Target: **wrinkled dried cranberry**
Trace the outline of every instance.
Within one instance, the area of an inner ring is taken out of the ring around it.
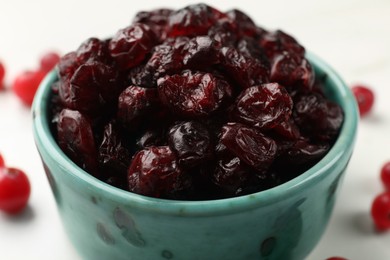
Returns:
[[[143,116],[151,112],[157,108],[158,104],[158,95],[156,89],[150,89],[134,86],[128,86],[119,96],[117,117],[127,128],[132,129],[136,128],[138,125],[137,119],[138,121],[142,115]]]
[[[236,106],[233,110],[232,117],[241,122],[260,128],[272,128],[284,121],[288,120],[291,114],[293,103],[287,91],[282,86],[277,83],[270,83],[252,87],[244,90],[236,100]]]
[[[226,72],[226,76],[234,79],[238,83],[241,88],[245,89],[257,84],[267,83],[269,80],[269,69],[268,64],[262,63],[258,60],[253,58],[247,57],[240,53],[237,49],[229,47],[223,47],[221,50],[221,60],[222,66]]]
[[[260,38],[260,43],[266,52],[269,58],[273,58],[275,55],[280,54],[285,51],[303,58],[305,53],[305,49],[291,36],[280,30],[269,32],[263,34],[261,40]]]
[[[302,88],[306,90],[311,90],[314,84],[314,78],[315,80],[314,71],[311,65],[307,60],[296,55],[287,52],[283,52],[280,54],[275,55],[271,61],[271,72],[270,77],[271,81],[280,83],[287,87],[290,90],[297,88]]]
[[[199,116],[206,116],[218,109],[225,100],[230,98],[232,94],[232,90],[230,85],[226,81],[218,79],[211,74],[199,72],[193,73],[190,71],[185,71],[180,75],[166,76],[158,80],[158,89],[161,102],[175,113],[180,115],[192,117]]]
[[[228,150],[247,164],[257,170],[260,175],[264,174],[272,163],[275,158],[277,150],[277,146],[274,140],[264,135],[255,129],[247,127],[238,123],[229,123],[222,127],[222,133],[220,141]]]
[[[215,23],[217,19],[224,15],[217,10],[211,7],[204,4],[198,4],[196,5],[191,5],[184,8],[178,10],[172,13],[169,18],[169,25],[170,29],[169,34],[170,37],[187,36],[206,35],[210,27]]]
[[[167,139],[165,131],[165,129],[161,128],[156,128],[158,129],[149,130],[145,131],[143,135],[136,141],[137,146],[141,149],[152,146],[163,146],[168,144],[166,139]]]
[[[66,79],[70,79],[76,70],[79,66],[79,65],[76,59],[77,57],[77,53],[75,52],[70,52],[60,58],[60,60],[58,64],[58,71],[60,78],[60,79],[64,80]]]
[[[194,121],[189,121],[176,124],[169,131],[169,144],[172,150],[176,155],[178,159],[179,164],[186,167],[193,167],[202,163],[208,160],[212,157],[212,141],[208,129],[202,124],[198,122]]]
[[[314,138],[322,140],[333,140],[339,131],[344,118],[342,110],[338,105],[326,99],[322,96],[316,93],[298,96],[294,103],[293,116],[295,122],[303,133]]]
[[[236,9],[234,9],[227,12],[226,13],[226,14],[234,23],[237,27],[237,30],[241,38],[243,36],[248,36],[252,37],[256,35],[257,33],[257,27],[251,18],[241,11]]]
[[[79,166],[90,173],[96,176],[98,167],[97,152],[91,125],[87,118],[78,111],[63,109],[59,116],[57,127],[57,137],[58,143],[62,150]]]
[[[313,164],[321,158],[328,152],[330,148],[328,144],[313,144],[304,139],[300,139],[289,149],[285,155],[285,162],[295,165]]]
[[[300,133],[299,129],[292,118],[291,118],[288,120],[284,121],[277,125],[272,129],[278,136],[284,138],[288,140],[296,140],[301,136]]]
[[[220,19],[209,29],[208,34],[208,35],[216,41],[225,46],[234,46],[237,40],[237,26],[228,19]]]
[[[129,165],[130,165],[131,155],[128,149],[124,146],[124,142],[122,139],[122,134],[115,123],[111,122],[105,126],[103,134],[103,139],[99,147],[98,152],[99,163],[107,170],[110,171],[110,174],[113,175],[113,171],[116,171],[122,174],[125,174]]]
[[[145,24],[151,27],[151,28],[155,33],[155,34],[159,39],[160,43],[166,39],[167,35],[168,25],[167,27],[169,17],[173,12],[173,10],[169,9],[161,8],[163,9],[157,9],[150,11],[145,12],[147,11],[138,12],[133,20],[133,23],[140,23]]]
[[[171,149],[167,146],[161,146],[159,147],[150,147],[144,150],[137,152],[134,157],[128,171],[128,180],[129,190],[136,193],[148,196],[170,198],[175,198],[177,194],[186,189],[190,186],[191,180],[188,175],[179,168],[176,158]]]
[[[109,44],[109,50],[112,57],[117,62],[118,66],[121,70],[125,70],[139,65],[157,42],[157,38],[155,34],[148,25],[137,23],[123,29],[119,30],[111,40]]]
[[[61,99],[67,108],[73,109],[90,114],[97,114],[113,102],[116,97],[119,90],[117,88],[117,80],[118,76],[115,70],[111,67],[99,62],[90,62],[80,66],[74,73],[69,81],[64,81],[60,84],[60,88],[59,90]]]
[[[106,63],[110,63],[110,55],[108,49],[108,41],[102,41],[96,38],[90,38],[86,40],[81,44],[76,52],[76,59],[79,64],[80,65],[89,61],[96,61]]]
[[[208,36],[197,36],[192,39],[184,46],[183,51],[184,56],[183,57],[183,64],[186,68],[195,69],[203,69],[215,64],[219,61],[218,52],[218,45],[219,43],[212,39]]]
[[[237,50],[247,57],[251,57],[255,58],[260,62],[268,67],[270,66],[269,60],[265,54],[264,50],[262,48],[253,38],[246,37],[237,42]]]

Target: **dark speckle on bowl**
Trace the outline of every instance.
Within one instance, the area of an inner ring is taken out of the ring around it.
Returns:
[[[276,242],[276,238],[274,237],[270,237],[266,239],[261,243],[260,251],[262,256],[265,257],[270,255],[275,247]]]
[[[92,203],[96,205],[97,203],[98,205],[98,202],[95,196],[91,196],[91,199]]]
[[[113,214],[115,222],[118,228],[122,231],[122,235],[126,240],[128,242],[133,245],[138,247],[142,247],[145,246],[145,242],[142,237],[140,233],[136,228],[134,220],[132,219],[130,215],[125,212],[118,207],[114,210]]]
[[[111,234],[107,229],[102,223],[97,223],[96,227],[97,233],[99,237],[105,243],[109,245],[111,245],[115,244],[115,240],[112,236]]]
[[[163,250],[161,254],[163,258],[168,259],[173,259],[173,255],[172,252],[171,252],[168,250]]]

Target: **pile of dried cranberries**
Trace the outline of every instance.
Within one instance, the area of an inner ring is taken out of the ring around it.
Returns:
[[[338,105],[326,99],[310,63],[305,57],[305,49],[292,37],[281,31],[268,31],[255,25],[251,18],[236,9],[223,13],[203,3],[176,10],[162,9],[138,13],[131,25],[118,31],[112,38],[104,40],[93,38],[86,40],[77,50],[62,57],[58,66],[59,80],[53,84],[52,110],[53,131],[61,148],[74,162],[94,176],[114,186],[140,194],[161,198],[191,200],[226,198],[255,192],[270,188],[292,179],[314,165],[327,153],[337,136],[343,120],[343,112]]]

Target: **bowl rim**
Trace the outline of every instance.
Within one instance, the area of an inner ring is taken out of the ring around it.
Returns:
[[[344,157],[348,160],[355,142],[359,116],[355,99],[349,88],[336,72],[326,63],[314,54],[307,52],[306,56],[316,70],[319,70],[327,74],[327,79],[332,81],[335,92],[339,95],[344,113],[344,121],[338,138],[328,153],[314,166],[302,174],[287,182],[267,190],[242,196],[223,199],[195,201],[184,201],[153,198],[125,191],[105,183],[90,175],[70,160],[58,146],[49,128],[49,121],[46,115],[48,99],[51,84],[58,78],[56,70],[51,71],[41,83],[34,100],[32,108],[33,118],[33,134],[39,152],[45,151],[61,168],[66,170],[74,179],[99,193],[103,192],[105,197],[125,205],[148,211],[171,215],[183,214],[200,215],[219,215],[227,212],[235,213],[269,205],[293,196],[313,183],[317,182],[326,177],[326,172],[337,164],[340,159]],[[46,160],[43,155],[42,160]]]

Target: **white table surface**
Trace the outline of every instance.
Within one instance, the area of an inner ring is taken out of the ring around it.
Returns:
[[[249,14],[258,24],[271,29],[281,28],[295,36],[305,47],[323,58],[339,72],[348,84],[363,83],[371,85],[376,94],[377,100],[373,113],[361,121],[355,152],[349,166],[343,186],[328,228],[322,239],[308,259],[320,260],[335,255],[343,256],[355,260],[390,260],[390,233],[380,235],[375,233],[369,215],[371,200],[383,190],[378,176],[381,165],[390,158],[390,80],[390,0],[384,0],[338,0],[316,1],[305,0],[295,1],[231,1],[213,0],[208,2],[222,10],[238,7]],[[163,5],[175,8],[197,1],[168,1],[164,3],[155,1],[84,1],[70,0],[64,1],[42,0],[30,1],[14,0],[10,1],[0,0],[0,58],[7,66],[7,82],[10,83],[15,75],[22,70],[36,67],[40,55],[48,50],[54,49],[64,53],[75,49],[82,41],[91,36],[104,37],[112,34],[129,23],[136,12],[140,10],[146,10]],[[22,215],[12,218],[0,213],[0,260],[19,259],[80,259],[66,237],[32,137],[30,111],[20,103],[10,91],[0,93],[0,150],[9,165],[21,168],[29,175],[32,187],[32,192],[28,207]]]

